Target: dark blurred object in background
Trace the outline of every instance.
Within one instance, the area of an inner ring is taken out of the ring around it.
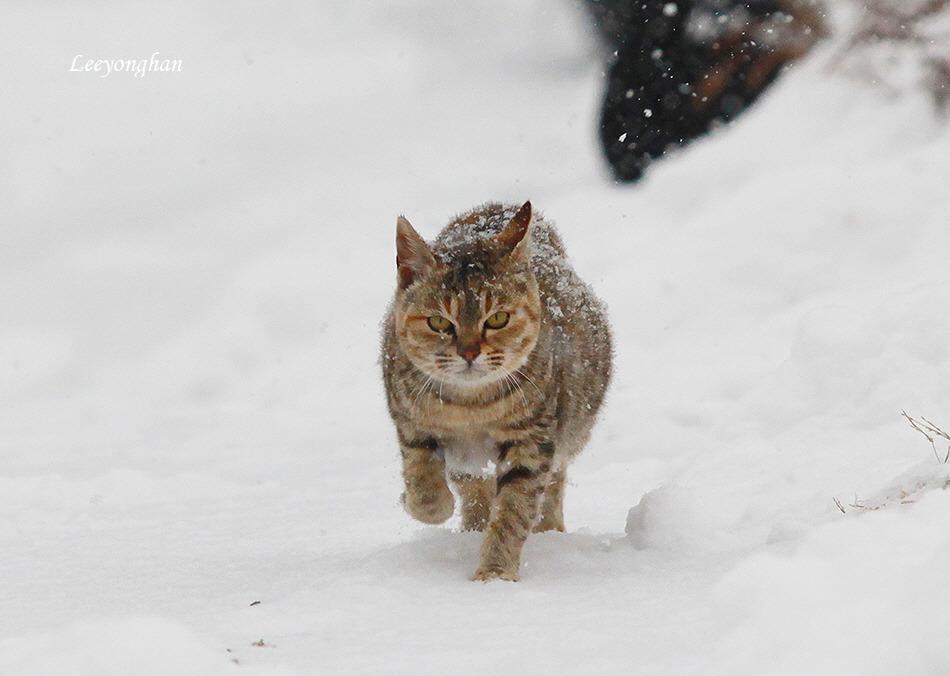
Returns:
[[[606,157],[618,181],[637,181],[650,163],[672,146],[682,145],[720,123],[730,121],[754,101],[778,75],[784,65],[803,56],[823,33],[817,0],[687,0],[585,0],[599,30],[611,50],[607,87],[602,112],[600,134]]]

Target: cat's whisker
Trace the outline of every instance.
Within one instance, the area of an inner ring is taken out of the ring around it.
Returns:
[[[410,397],[412,398],[412,402],[410,406],[410,410],[413,411],[416,409],[418,402],[419,398],[425,387],[429,376],[426,376],[426,379],[421,382],[421,384],[417,384],[410,392]]]
[[[531,378],[518,368],[513,371],[536,389],[539,395],[543,397],[544,394],[539,387],[535,384]]]
[[[522,402],[522,407],[524,411],[527,411],[529,407],[527,396],[522,386],[513,379],[512,381],[516,389]]]
[[[433,378],[427,374],[423,374],[425,378],[421,385],[416,387],[410,394],[411,397],[414,394],[411,410],[414,411],[417,407],[421,398],[434,382]]]
[[[506,375],[502,381],[506,388],[506,398],[510,397],[513,393],[513,388],[508,376]],[[513,399],[509,399],[509,414],[513,412],[515,403]]]
[[[517,391],[521,399],[524,410],[528,410],[528,405],[527,398],[520,384],[510,370],[504,369],[505,377],[505,382],[510,384],[509,394],[512,394]]]

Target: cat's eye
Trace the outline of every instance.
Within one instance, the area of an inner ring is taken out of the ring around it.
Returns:
[[[433,331],[440,332],[449,332],[452,328],[452,323],[444,317],[440,316],[432,316],[428,318],[428,325]]]
[[[485,321],[485,325],[489,328],[494,329],[500,329],[507,325],[510,317],[508,312],[501,311],[493,314]]]

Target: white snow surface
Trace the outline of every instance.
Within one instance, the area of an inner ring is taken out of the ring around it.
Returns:
[[[910,81],[901,94],[833,72],[828,44],[788,74],[737,123],[658,163],[638,186],[610,185],[594,136],[604,74],[585,18],[574,4],[549,0],[463,4],[416,0],[387,3],[37,3],[18,0],[3,9],[0,188],[0,674],[123,675],[127,674],[544,673],[601,674],[941,674],[950,672],[950,490],[950,469],[900,412],[950,428],[950,217],[950,132]],[[520,583],[472,583],[479,535],[417,524],[401,511],[398,453],[377,370],[378,324],[393,291],[395,217],[402,212],[429,239],[453,215],[483,202],[527,200],[557,224],[576,268],[608,304],[616,342],[616,378],[591,443],[572,468],[566,507],[568,532],[532,536],[525,549]],[[73,59],[146,59],[181,59],[181,73],[68,72]]]

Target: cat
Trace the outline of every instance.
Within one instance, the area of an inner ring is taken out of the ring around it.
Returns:
[[[568,463],[586,443],[610,381],[612,348],[605,308],[568,264],[558,232],[526,203],[520,207],[490,202],[453,219],[429,246],[404,217],[397,219],[397,290],[383,325],[381,362],[389,412],[395,424],[401,452],[405,487],[401,502],[411,517],[428,524],[441,524],[453,515],[455,501],[450,482],[460,498],[462,529],[485,531],[474,580],[518,580],[521,550],[530,531],[564,530],[562,501]]]

